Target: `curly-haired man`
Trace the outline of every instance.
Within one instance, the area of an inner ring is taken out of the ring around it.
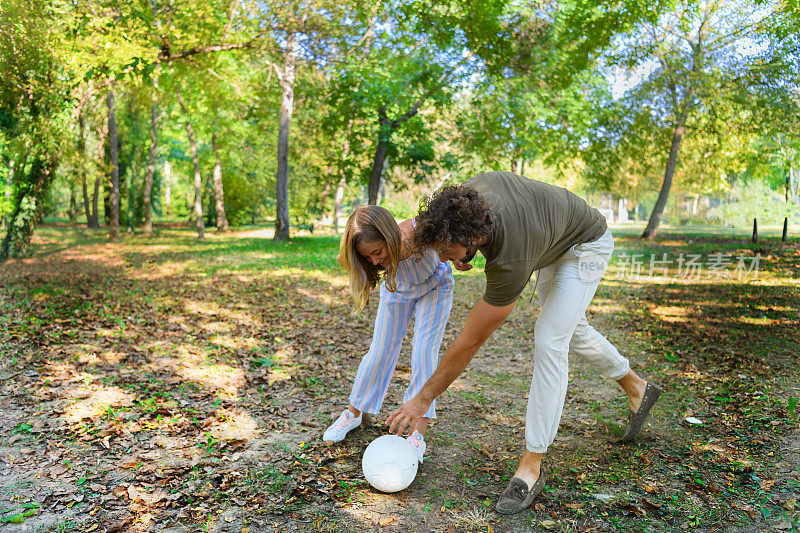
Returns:
[[[490,172],[475,176],[460,186],[447,186],[436,192],[420,210],[416,219],[415,244],[419,249],[435,248],[443,261],[450,260],[459,270],[468,270],[475,254],[479,249],[486,259],[486,291],[472,309],[460,334],[443,355],[436,370],[418,394],[390,415],[387,421],[392,432],[402,433],[407,424],[413,424],[425,413],[429,406],[464,370],[478,349],[508,316],[533,273],[538,271],[535,291],[542,307],[534,329],[534,367],[526,414],[526,450],[512,479],[499,498],[496,508],[501,514],[511,514],[525,510],[544,487],[546,477],[541,467],[542,457],[555,438],[566,394],[568,378],[568,353],[572,352],[596,368],[603,375],[618,382],[629,398],[630,415],[623,441],[631,440],[638,434],[648,413],[658,397],[661,389],[639,377],[611,343],[588,324],[585,312],[594,295],[614,247],[614,240],[602,215],[568,190],[506,172]]]

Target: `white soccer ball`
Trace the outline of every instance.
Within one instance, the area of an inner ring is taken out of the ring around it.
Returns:
[[[362,461],[362,469],[365,477],[371,486],[380,491],[390,493],[399,491],[408,487],[415,478],[418,467],[418,459],[415,451],[406,440],[396,435],[384,435],[372,441],[365,450]]]

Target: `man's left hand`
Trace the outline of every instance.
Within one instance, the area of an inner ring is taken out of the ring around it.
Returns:
[[[410,431],[423,417],[428,410],[431,403],[427,403],[420,399],[418,395],[402,405],[399,409],[396,410],[387,418],[386,423],[389,427],[390,432],[402,436],[407,425]]]

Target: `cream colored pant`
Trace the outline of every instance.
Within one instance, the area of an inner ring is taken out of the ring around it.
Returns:
[[[554,440],[559,424],[567,390],[569,367],[568,353],[573,353],[597,369],[604,376],[616,381],[626,375],[630,368],[629,363],[609,341],[588,324],[585,313],[596,291],[603,273],[613,252],[614,241],[611,233],[609,229],[601,238],[593,242],[574,246],[556,261],[538,272],[536,291],[542,309],[535,326],[534,368],[527,406],[525,439],[527,450],[536,453],[545,453]]]

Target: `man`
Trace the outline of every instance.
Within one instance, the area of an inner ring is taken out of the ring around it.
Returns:
[[[486,289],[468,316],[461,333],[443,355],[436,370],[417,395],[391,414],[387,421],[391,431],[401,434],[407,425],[416,423],[432,403],[464,370],[478,349],[513,310],[516,301],[534,272],[538,270],[536,290],[541,306],[534,333],[534,367],[526,415],[526,450],[512,479],[498,500],[496,508],[500,514],[513,514],[526,509],[543,489],[546,477],[541,468],[542,457],[555,438],[566,394],[568,378],[568,353],[572,352],[591,364],[604,376],[616,380],[629,397],[630,414],[623,440],[632,440],[640,430],[661,389],[639,377],[611,343],[589,325],[585,315],[613,250],[613,238],[603,217],[580,198],[564,189],[506,172],[490,172],[475,176],[459,186],[445,187],[435,193],[417,215],[414,243],[418,249],[435,248],[443,262],[449,260],[460,270],[471,269],[469,263],[479,249],[486,259]]]

